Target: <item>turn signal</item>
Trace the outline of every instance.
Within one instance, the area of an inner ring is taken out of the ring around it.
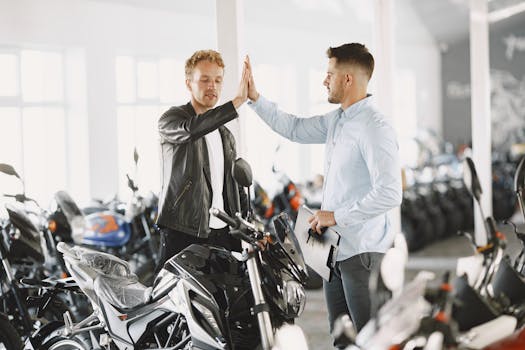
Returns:
[[[55,220],[50,220],[48,224],[48,229],[51,231],[49,232],[55,233],[57,229],[57,224]]]

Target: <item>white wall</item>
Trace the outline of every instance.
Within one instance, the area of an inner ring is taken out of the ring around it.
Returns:
[[[78,159],[69,173],[70,183],[69,190],[85,199],[89,196],[103,198],[116,191],[119,182],[117,164],[115,76],[115,58],[116,54],[145,55],[169,55],[184,59],[197,49],[216,46],[215,24],[213,20],[214,2],[210,0],[193,2],[198,9],[198,14],[178,13],[172,4],[151,0],[150,5],[160,7],[156,9],[144,7],[129,6],[122,2],[78,0],[0,0],[0,45],[27,48],[74,48],[77,54],[73,64],[80,74],[75,79],[81,83],[69,87],[81,90],[70,94],[76,96],[70,110],[69,134],[74,136],[68,138],[70,151],[67,156]],[[84,103],[79,95],[84,94]]]

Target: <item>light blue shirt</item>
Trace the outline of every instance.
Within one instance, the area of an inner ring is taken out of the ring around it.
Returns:
[[[333,211],[337,225],[333,227],[341,236],[337,262],[365,252],[385,252],[392,245],[395,233],[390,224],[387,213],[391,209],[400,205],[402,199],[401,172],[396,135],[393,128],[382,114],[375,109],[369,96],[351,105],[344,111],[340,108],[324,115],[307,118],[300,118],[279,110],[276,104],[260,96],[256,102],[249,102],[250,106],[274,131],[294,142],[309,144],[325,144],[324,184],[322,210]]]

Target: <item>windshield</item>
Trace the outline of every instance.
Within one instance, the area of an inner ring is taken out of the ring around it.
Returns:
[[[64,191],[60,191],[55,194],[55,199],[58,205],[66,217],[69,222],[71,223],[75,217],[82,216],[82,213],[77,205],[68,193]]]
[[[28,215],[28,214],[19,203],[7,203],[5,206],[12,224],[19,229],[21,233],[27,238],[34,240],[39,240],[40,235],[37,228]]]
[[[291,225],[290,219],[286,213],[282,213],[273,219],[273,223],[278,241],[278,243],[282,248],[286,256],[291,263],[290,266],[295,276],[301,281],[305,281],[308,276],[306,267],[301,249]]]

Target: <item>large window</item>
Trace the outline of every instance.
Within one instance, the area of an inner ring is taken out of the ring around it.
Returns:
[[[27,195],[39,201],[42,205],[46,205],[54,192],[67,187],[66,168],[66,107],[64,95],[64,54],[60,51],[46,51],[19,49],[0,49],[0,163],[12,164],[25,181]],[[0,173],[0,193],[20,193],[22,188],[18,180]]]
[[[246,157],[253,169],[254,177],[266,190],[272,192],[278,190],[278,180],[279,174],[272,173],[272,168],[286,174],[294,180],[300,178],[300,166],[301,160],[299,154],[299,145],[291,142],[272,131],[251,109],[247,108],[247,121],[243,130],[246,141]],[[296,106],[296,85],[295,71],[292,66],[280,66],[264,64],[254,65],[254,75],[258,89],[265,92],[265,96],[278,104],[280,108],[286,111],[294,111]],[[275,80],[281,82],[277,89],[274,85]]]
[[[128,56],[117,56],[116,62],[117,101],[119,170],[119,194],[124,196],[128,194],[126,174],[133,176],[138,183],[140,189],[144,191],[151,190],[158,193],[160,184],[159,137],[157,123],[161,114],[171,106],[183,104],[189,100],[189,95],[185,87],[184,70],[184,65],[182,61],[168,58],[144,58]],[[134,148],[136,148],[139,155],[138,169],[134,169],[133,155]]]

